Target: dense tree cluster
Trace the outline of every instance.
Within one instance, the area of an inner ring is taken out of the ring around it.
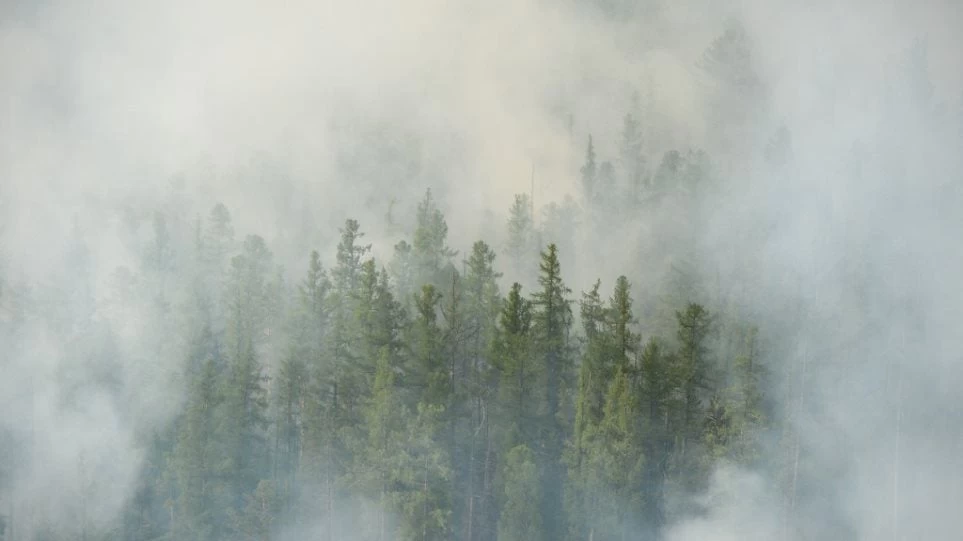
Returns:
[[[653,540],[669,514],[687,511],[666,508],[669,493],[694,494],[704,483],[716,460],[752,462],[756,437],[767,420],[759,383],[763,373],[752,334],[738,358],[721,371],[714,316],[698,303],[682,304],[672,318],[676,336],[642,338],[628,277],[618,276],[607,299],[598,282],[578,300],[566,284],[557,245],[537,246],[526,197],[516,197],[507,227],[510,241],[504,250],[514,265],[537,259],[537,285],[529,293],[516,281],[504,291],[495,250],[484,241],[475,242],[456,270],[457,252],[448,247],[446,221],[429,191],[418,207],[411,243],[400,241],[390,262],[376,261],[359,222],[347,219],[329,266],[313,251],[299,284],[287,284],[265,240],[256,234],[235,241],[230,211],[220,203],[196,226],[192,254],[173,254],[162,215],[155,216],[154,238],[145,254],[145,272],[192,283],[183,304],[188,355],[182,367],[185,402],[172,427],[150,436],[148,460],[134,499],[128,504],[121,530],[80,527],[86,539],[266,540],[292,527],[322,539],[619,539],[643,529]],[[50,531],[51,538],[72,538],[78,530]]]
[[[388,258],[377,259],[359,220],[347,219],[333,253],[307,252],[296,282],[276,262],[271,243],[255,233],[238,239],[230,209],[219,203],[187,227],[160,209],[149,215],[150,239],[136,244],[142,256],[134,271],[123,266],[114,273],[103,312],[90,291],[91,260],[78,230],[63,261],[73,284],[53,303],[0,277],[0,340],[9,345],[0,360],[15,358],[29,305],[42,306],[51,327],[70,347],[69,372],[57,373],[65,402],[79,403],[94,392],[125,398],[118,346],[136,314],[155,324],[139,338],[156,357],[142,362],[174,366],[168,375],[184,397],[172,422],[136,433],[144,461],[120,521],[98,521],[89,493],[102,479],[78,456],[75,512],[70,517],[38,518],[0,507],[0,540],[22,520],[32,522],[39,539],[213,541],[291,539],[522,541],[659,539],[669,522],[701,513],[699,496],[720,464],[733,464],[768,471],[791,514],[800,480],[800,438],[791,416],[802,412],[807,365],[769,354],[753,319],[735,293],[714,289],[697,262],[707,206],[718,193],[718,166],[703,149],[667,150],[657,161],[645,151],[643,117],[625,114],[613,158],[607,161],[590,135],[576,180],[581,196],[547,204],[537,217],[530,195],[514,194],[500,243],[477,240],[463,253],[451,248],[447,218],[431,190],[425,192],[406,231],[391,202],[390,226],[403,235]],[[721,89],[718,123],[738,129],[749,125],[747,97],[763,100],[764,90],[751,69],[748,37],[733,25],[708,48],[701,64]],[[651,257],[644,269],[663,269],[657,276],[644,276],[636,266],[602,275],[585,291],[572,291],[568,273],[578,258],[602,260],[615,251]],[[26,459],[25,435],[0,430],[0,495]],[[767,164],[775,170],[792,161],[792,134],[781,126],[764,151]],[[728,134],[723,139],[733,147],[750,139]],[[729,159],[740,150],[717,145]]]

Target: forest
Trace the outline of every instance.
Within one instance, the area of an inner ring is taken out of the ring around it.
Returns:
[[[0,127],[0,541],[752,541],[953,539],[963,527],[963,427],[959,276],[963,269],[963,108],[958,36],[963,14],[951,10],[787,8],[792,15],[764,24],[776,12],[754,2],[726,10],[698,0],[679,3],[587,0],[501,2],[489,9],[417,0],[409,10],[376,0],[378,17],[348,6],[197,8],[184,1],[140,12],[107,2],[84,15],[58,1],[10,8],[12,24],[0,21],[0,77],[23,82],[0,87],[11,121]]]
[[[758,352],[757,331],[750,323],[712,313],[696,302],[683,303],[664,323],[674,329],[668,336],[640,336],[631,282],[623,275],[611,279],[611,293],[602,290],[600,280],[576,297],[566,283],[557,245],[538,243],[527,195],[517,195],[508,224],[507,266],[537,265],[535,286],[529,292],[516,281],[506,288],[496,251],[480,239],[462,256],[448,245],[446,220],[428,190],[418,205],[410,242],[397,242],[391,261],[376,261],[359,222],[346,220],[333,258],[311,252],[301,280],[287,284],[263,238],[254,234],[236,240],[229,209],[219,204],[194,226],[194,244],[187,254],[174,254],[162,214],[154,215],[154,235],[143,257],[143,279],[152,285],[155,309],[178,314],[188,351],[179,373],[186,396],[179,415],[167,430],[144,434],[148,457],[120,526],[103,531],[83,516],[86,494],[80,492],[81,510],[65,539],[270,539],[280,524],[320,539],[620,539],[656,536],[667,518],[690,510],[669,503],[704,487],[714,463],[723,460],[750,466],[760,462],[760,438],[776,428],[762,390],[766,370]],[[109,351],[97,351],[81,385],[110,388],[118,383]],[[592,148],[582,172],[587,189],[594,185]],[[684,193],[686,180],[679,178],[668,191]],[[173,308],[167,297],[180,294],[185,304]],[[121,297],[143,295],[128,284]],[[52,530],[37,539],[62,539]],[[109,334],[97,346],[110,348]]]

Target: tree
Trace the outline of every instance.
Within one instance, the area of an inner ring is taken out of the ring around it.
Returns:
[[[268,480],[261,480],[253,493],[245,496],[245,505],[241,511],[230,510],[229,514],[231,538],[242,541],[270,541],[274,522],[278,511],[278,505],[276,493],[272,482]]]
[[[504,486],[502,512],[498,524],[498,541],[529,541],[552,538],[546,536],[541,508],[539,504],[542,498],[538,491],[539,477],[534,454],[525,444],[513,447],[507,454],[503,474]]]
[[[172,268],[173,264],[173,249],[165,215],[158,211],[153,213],[153,227],[154,237],[148,249],[146,256],[145,267],[155,272],[162,273]]]
[[[412,335],[409,342],[415,363],[410,370],[410,383],[416,390],[416,401],[433,406],[445,406],[451,391],[449,373],[442,342],[442,332],[437,323],[438,304],[442,296],[438,293],[433,285],[428,284],[422,287],[421,294],[415,298],[416,317],[412,326]]]
[[[545,457],[542,479],[542,514],[546,527],[546,535],[551,539],[559,539],[563,531],[563,474],[560,461],[563,447],[565,422],[561,410],[563,395],[569,382],[571,365],[568,338],[572,318],[570,302],[566,296],[571,292],[562,281],[556,246],[552,243],[542,254],[539,280],[540,290],[533,294],[533,327],[536,346],[545,379],[544,403],[545,407],[542,413],[539,442]]]
[[[497,281],[503,275],[494,269],[496,255],[486,243],[477,240],[473,245],[471,254],[466,262],[464,285],[467,342],[465,355],[469,362],[467,389],[470,409],[470,418],[468,428],[468,460],[467,485],[465,492],[467,513],[465,531],[465,536],[468,540],[492,538],[495,532],[492,523],[496,507],[494,487],[495,472],[490,412],[493,408],[497,384],[495,367],[491,354],[491,346],[497,335],[501,300]]]
[[[502,445],[506,450],[520,443],[534,441],[536,414],[541,401],[535,392],[536,384],[540,378],[541,368],[531,359],[532,347],[532,322],[531,303],[521,295],[521,287],[516,281],[504,302],[499,321],[499,326],[493,346],[492,360],[499,374],[497,414],[502,431]]]
[[[682,485],[693,489],[701,480],[697,474],[700,470],[696,467],[700,462],[697,453],[697,445],[700,441],[703,429],[703,401],[706,396],[711,394],[709,375],[707,339],[711,329],[712,320],[708,312],[699,304],[689,303],[684,311],[675,313],[678,324],[677,337],[679,348],[673,369],[673,378],[678,382],[674,423],[676,427],[676,469],[680,472]]]
[[[616,285],[610,301],[609,312],[611,320],[615,361],[616,367],[625,372],[630,372],[630,365],[638,351],[640,336],[632,331],[631,326],[636,323],[632,308],[632,300],[630,296],[630,285],[626,277],[622,275],[617,278]]]
[[[404,466],[404,435],[406,430],[407,410],[397,392],[395,380],[395,369],[392,365],[387,350],[383,350],[378,362],[371,398],[366,406],[365,415],[367,430],[366,462],[371,466],[367,481],[376,492],[379,501],[378,520],[379,541],[392,538],[388,533],[389,527],[387,514],[392,503],[403,495],[398,494],[399,469]]]
[[[698,66],[705,73],[707,82],[711,89],[708,122],[710,130],[709,137],[720,157],[734,163],[739,159],[747,159],[750,148],[746,144],[753,139],[752,135],[754,113],[765,107],[764,87],[755,70],[750,37],[743,26],[737,20],[731,20],[726,23],[723,33],[715,39],[704,52]]]
[[[407,306],[410,304],[410,300],[416,288],[416,270],[412,252],[412,246],[403,240],[394,245],[394,254],[390,266],[391,276],[399,299]]]
[[[275,422],[275,490],[280,508],[286,511],[290,508],[297,493],[297,471],[302,445],[302,428],[304,395],[308,380],[307,365],[292,347],[282,361],[276,379],[275,403],[277,412]]]
[[[596,155],[592,137],[593,136],[589,135],[584,162],[580,170],[581,178],[581,185],[584,199],[589,206],[595,201],[596,197],[597,166],[596,161]]]
[[[737,463],[749,466],[757,465],[762,453],[757,435],[767,427],[768,419],[764,406],[763,379],[766,373],[766,369],[759,359],[758,348],[758,328],[752,327],[745,332],[743,353],[737,357],[734,363],[735,378],[729,392],[728,404],[731,420],[731,431],[729,457]]]
[[[585,342],[578,377],[573,430],[565,457],[568,468],[565,503],[568,516],[569,536],[574,539],[594,538],[594,529],[589,523],[599,515],[598,498],[603,490],[596,467],[599,426],[602,419],[605,394],[611,371],[606,321],[606,311],[599,294],[600,279],[587,294],[583,292],[580,307]]]
[[[579,219],[580,211],[575,201],[570,195],[566,195],[562,203],[551,202],[541,209],[542,215],[540,235],[543,242],[556,244],[559,250],[562,266],[566,268],[574,268],[578,253],[577,246]]]
[[[401,526],[404,538],[442,539],[451,529],[452,499],[450,481],[452,477],[450,432],[444,429],[451,420],[452,382],[449,361],[445,351],[444,334],[437,321],[441,296],[432,284],[425,284],[415,300],[416,315],[411,330],[410,344],[413,364],[408,373],[415,401],[411,409],[417,413],[409,420],[407,447],[409,454],[405,468],[403,483],[409,487],[398,502],[403,518]]]
[[[624,181],[623,188],[626,194],[626,202],[630,204],[636,204],[642,195],[645,179],[645,159],[642,153],[643,142],[640,121],[633,115],[629,113],[624,116],[619,151],[619,163]]]
[[[418,207],[417,216],[417,223],[411,249],[412,257],[416,266],[418,283],[433,283],[441,286],[440,275],[443,266],[458,253],[447,246],[448,227],[443,214],[437,207],[429,189]]]
[[[356,220],[348,219],[341,231],[341,239],[337,247],[336,265],[332,273],[335,291],[344,298],[350,297],[350,292],[357,290],[362,261],[371,248],[370,244],[359,244],[364,235],[360,230],[360,225]]]
[[[203,245],[206,250],[208,261],[219,268],[225,257],[233,250],[234,236],[234,230],[230,213],[222,203],[217,203],[210,212],[208,220],[208,226],[203,239]]]
[[[665,521],[664,507],[665,493],[665,480],[668,476],[670,459],[674,446],[671,422],[671,409],[674,404],[673,395],[676,391],[676,382],[671,371],[675,363],[674,357],[666,355],[660,341],[651,338],[642,350],[640,357],[640,380],[641,416],[643,423],[643,453],[646,459],[643,465],[642,482],[645,492],[640,518],[643,529],[644,540],[654,540]]]
[[[602,507],[603,515],[608,514],[608,527],[613,538],[626,539],[631,519],[640,515],[642,507],[642,485],[644,461],[643,442],[641,427],[641,407],[639,394],[634,387],[627,369],[619,367],[607,393],[603,419],[599,428],[600,450],[598,462],[601,476],[604,480],[605,490],[601,497],[610,500]]]
[[[243,252],[232,259],[227,291],[228,297],[228,371],[221,388],[222,404],[218,434],[225,456],[223,474],[228,481],[228,498],[237,510],[244,504],[244,495],[254,491],[266,472],[267,456],[265,433],[268,423],[266,416],[267,401],[263,369],[259,361],[258,346],[265,331],[265,274],[272,258],[262,238],[252,234],[245,239]]]
[[[523,273],[532,260],[536,250],[534,224],[532,212],[532,202],[527,194],[516,194],[511,209],[510,207],[507,229],[508,236],[506,244],[506,253],[515,273]]]
[[[178,538],[200,541],[210,539],[214,536],[219,513],[216,507],[215,494],[219,487],[216,475],[217,457],[213,436],[216,426],[215,412],[221,400],[218,390],[218,375],[213,359],[208,359],[195,379],[191,382],[184,419],[180,425],[172,459],[177,488],[176,511],[170,527]]]

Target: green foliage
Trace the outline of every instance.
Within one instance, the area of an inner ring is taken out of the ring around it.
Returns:
[[[242,511],[229,511],[231,538],[241,541],[270,541],[271,537],[273,524],[278,510],[277,498],[272,481],[262,480],[258,484],[253,493],[245,496],[245,504]]]
[[[415,275],[418,283],[432,282],[440,286],[440,273],[443,268],[457,252],[449,248],[447,244],[448,227],[443,214],[437,207],[429,189],[418,207],[417,216],[417,223],[411,248],[411,256],[416,269]]]
[[[531,303],[521,295],[521,286],[516,282],[512,287],[502,309],[496,338],[493,344],[493,353],[492,360],[499,373],[498,399],[496,413],[502,421],[506,449],[518,443],[534,441],[535,433],[535,423],[537,412],[541,402],[535,392],[537,383],[541,379],[542,370],[540,365],[532,361],[532,320]]]
[[[528,265],[534,262],[533,258],[537,251],[532,203],[530,196],[526,194],[516,194],[512,205],[509,211],[509,216],[507,228],[506,254],[515,274],[529,272]]]
[[[529,541],[545,539],[544,522],[539,504],[540,498],[538,490],[539,481],[535,455],[525,444],[513,447],[506,456],[503,474],[505,482],[501,515],[498,524],[498,540],[503,541]]]
[[[693,509],[669,503],[690,501],[720,461],[761,466],[761,434],[772,423],[763,391],[766,374],[755,329],[726,319],[724,348],[712,340],[717,327],[704,305],[681,302],[696,295],[699,279],[664,300],[675,314],[636,308],[629,278],[618,275],[607,298],[598,281],[580,297],[577,323],[558,245],[550,243],[534,265],[535,235],[528,196],[517,196],[509,225],[509,258],[538,279],[527,298],[517,281],[501,297],[496,254],[486,242],[474,242],[463,263],[463,276],[452,264],[446,222],[429,191],[420,205],[413,243],[398,242],[389,271],[372,258],[357,221],[347,220],[329,273],[318,252],[311,252],[303,279],[289,286],[263,238],[250,234],[237,248],[227,208],[214,207],[204,233],[197,229],[196,242],[210,260],[189,271],[197,300],[188,304],[184,407],[164,443],[152,443],[152,463],[165,464],[137,485],[137,505],[125,510],[123,535],[204,541],[272,539],[280,525],[300,527],[327,541],[354,535],[381,541],[399,539],[492,541],[496,539],[657,539],[665,522]],[[641,182],[641,129],[634,116],[625,117],[617,173],[609,162],[598,164],[591,142],[583,174],[594,192],[592,204],[606,213],[624,204],[626,182]],[[705,178],[698,154],[669,153],[654,182],[675,194],[692,194]],[[547,207],[544,234],[553,240],[575,235],[574,205]],[[157,223],[144,265],[173,275],[185,269],[163,265],[166,227]],[[645,318],[641,329],[675,331],[672,342],[650,335],[643,345],[637,311]],[[364,523],[351,533],[338,525]]]

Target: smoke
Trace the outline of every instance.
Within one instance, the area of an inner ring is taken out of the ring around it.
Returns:
[[[3,354],[0,426],[32,441],[29,456],[17,456],[11,504],[60,524],[80,512],[96,524],[109,525],[132,492],[149,438],[169,424],[181,405],[179,363],[187,345],[173,340],[181,325],[157,306],[155,293],[164,292],[175,307],[190,295],[136,274],[153,233],[150,216],[165,209],[174,246],[188,246],[193,220],[220,200],[230,207],[239,238],[255,232],[269,239],[279,262],[298,273],[310,248],[330,252],[343,219],[357,216],[384,258],[397,235],[386,217],[392,198],[400,202],[393,212],[404,220],[428,186],[442,202],[457,249],[482,236],[498,244],[513,194],[529,191],[533,169],[536,205],[578,196],[577,173],[589,133],[605,159],[614,159],[623,114],[636,108],[644,124],[647,161],[653,170],[667,149],[706,148],[714,161],[718,186],[693,241],[699,266],[715,275],[714,300],[737,302],[775,339],[767,360],[789,367],[791,390],[774,381],[770,395],[786,397],[777,410],[790,419],[789,449],[774,441],[766,451],[806,463],[789,502],[769,491],[772,472],[718,471],[704,500],[705,516],[670,528],[668,539],[770,539],[788,529],[815,536],[819,519],[862,539],[888,536],[949,538],[961,528],[952,504],[961,500],[962,419],[952,393],[963,380],[957,324],[963,312],[958,293],[963,254],[959,246],[961,45],[962,8],[956,2],[734,2],[641,2],[625,19],[607,15],[592,2],[545,1],[445,2],[439,0],[344,2],[176,1],[161,3],[102,0],[84,3],[53,1],[7,3],[0,18],[0,253],[0,320],[28,305]],[[576,291],[625,267],[642,289],[660,284],[668,262],[646,260],[661,236],[676,234],[677,209],[667,205],[635,221],[636,230],[581,238],[567,279]],[[702,53],[726,28],[726,20],[740,20],[752,44],[750,65],[764,92],[751,103],[720,88],[698,67]],[[791,157],[776,167],[756,158],[782,125],[791,133]],[[720,137],[712,119],[719,103],[740,131]],[[121,367],[102,366],[108,358],[125,359]]]

